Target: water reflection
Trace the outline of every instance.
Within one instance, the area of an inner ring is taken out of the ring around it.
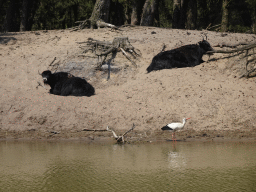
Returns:
[[[227,190],[234,191],[253,191],[255,187],[256,163],[256,147],[255,142],[237,143],[239,142],[213,143],[201,143],[179,142],[175,144],[169,143],[151,144],[129,145],[91,144],[86,143],[64,142],[0,142],[0,191],[113,191],[168,191],[172,190],[177,191],[223,191]]]
[[[169,166],[169,168],[185,168],[187,164],[187,161],[184,153],[180,152],[170,152],[168,156]]]

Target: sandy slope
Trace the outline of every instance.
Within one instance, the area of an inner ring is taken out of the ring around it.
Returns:
[[[244,69],[244,61],[240,55],[232,57],[222,54],[216,54],[210,58],[210,62],[202,64],[193,68],[187,68],[157,71],[147,74],[146,69],[154,56],[161,50],[163,43],[167,44],[167,50],[187,44],[196,43],[201,40],[203,36],[201,31],[194,31],[167,29],[148,27],[137,27],[133,28],[125,28],[121,31],[111,31],[107,29],[100,29],[94,30],[88,29],[75,32],[64,30],[29,32],[0,34],[0,73],[1,77],[0,92],[0,138],[20,138],[25,137],[38,138],[50,136],[48,131],[60,131],[63,135],[59,137],[85,137],[93,133],[80,132],[83,128],[92,129],[104,129],[108,126],[120,132],[131,127],[132,123],[136,124],[135,133],[146,139],[148,134],[162,136],[160,129],[163,125],[175,121],[181,121],[183,117],[192,117],[187,123],[184,137],[191,137],[189,130],[193,130],[195,136],[201,131],[210,131],[219,133],[226,130],[230,131],[241,130],[236,133],[247,132],[246,136],[256,138],[256,106],[255,78],[247,79],[238,79]],[[113,73],[110,80],[106,81],[107,73],[101,72],[82,74],[95,88],[97,95],[90,97],[62,97],[48,94],[48,90],[41,87],[36,88],[38,81],[42,82],[37,70],[41,72],[47,69],[52,69],[49,65],[56,56],[56,63],[63,64],[69,62],[97,61],[97,59],[81,56],[82,52],[77,42],[86,41],[88,37],[100,40],[112,41],[115,36],[128,36],[133,46],[141,51],[142,57],[137,61],[138,67],[137,69],[119,52],[114,64],[122,66],[122,70],[117,73]],[[207,37],[212,46],[222,42],[255,41],[256,36],[249,34],[235,34],[229,33],[224,37],[215,32],[208,32]],[[207,61],[208,56],[202,58]],[[157,34],[152,34],[153,30]]]

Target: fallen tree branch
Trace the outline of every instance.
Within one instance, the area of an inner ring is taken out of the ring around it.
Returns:
[[[79,24],[79,25],[75,27],[69,29],[72,29],[74,31],[84,29],[87,25],[88,27],[90,26],[91,28],[95,28],[95,25],[96,22],[96,25],[98,29],[104,27],[106,27],[117,30],[122,30],[120,29],[116,26],[112,24],[104,22],[104,21],[100,19],[95,22],[95,20],[89,19],[87,19],[83,21],[78,21],[74,22]],[[93,24],[91,23],[95,23],[94,24]],[[93,27],[92,25],[93,25],[94,25]]]
[[[135,127],[134,123],[133,122],[132,128],[124,133],[122,136],[123,137],[128,133],[134,129]]]
[[[48,65],[51,66],[54,62],[56,59],[56,57],[54,57],[53,61]]]
[[[98,28],[98,29],[102,27],[108,27],[113,29],[120,30],[119,28],[112,24],[104,22],[103,20],[98,20],[96,23],[96,24]]]
[[[125,143],[124,136],[135,128],[135,125],[133,124],[131,129],[130,129],[123,134],[124,135],[118,136],[113,130],[109,129],[109,127],[108,125],[106,130],[108,131],[111,131],[112,132],[114,137],[117,141],[118,143],[122,142]]]
[[[113,130],[109,129],[109,126],[106,126],[108,127],[104,130],[100,129],[82,129],[82,131],[86,131],[99,132],[106,132],[106,131],[110,132],[108,131],[112,132],[113,135],[115,139],[116,139],[119,144],[121,142],[125,143],[124,136],[134,129],[135,127],[135,125],[133,124],[131,129],[130,129],[123,134],[124,135],[118,136]],[[50,133],[56,134],[58,133],[54,133],[52,132]]]
[[[222,47],[220,48],[225,47],[236,48],[238,46],[242,45],[246,45],[255,44],[253,43],[244,42],[240,42],[238,43],[233,44],[229,43],[217,43],[219,44],[212,46],[215,47]]]
[[[105,132],[109,130],[96,129],[82,129],[82,131],[87,131],[100,132]]]
[[[251,49],[256,48],[256,43],[252,43],[254,44],[249,44],[243,47],[231,50],[221,50],[207,51],[206,54],[213,53],[233,53],[237,52]]]

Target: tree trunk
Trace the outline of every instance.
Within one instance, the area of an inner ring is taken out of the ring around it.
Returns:
[[[139,25],[140,23],[140,18],[142,6],[143,1],[133,0],[132,8],[131,19],[131,25]]]
[[[252,27],[252,31],[255,35],[256,33],[256,15],[255,15],[253,20]]]
[[[0,0],[0,6],[3,11],[3,5],[5,1],[6,0]]]
[[[6,15],[5,26],[5,31],[9,32],[14,31],[19,31],[19,25],[18,21],[19,15],[19,0],[10,0]]]
[[[124,11],[123,4],[122,4],[118,1],[113,2],[113,0],[111,3],[111,7],[110,12],[115,14],[112,16],[111,17],[110,23],[115,25],[120,26],[124,24]]]
[[[109,16],[110,2],[112,1],[108,0],[96,0],[96,2],[94,6],[94,9],[90,18],[91,24],[91,28],[96,28],[96,22],[100,19],[104,21],[105,22],[109,22]]]
[[[197,15],[197,0],[189,0],[188,3],[187,17],[187,21],[186,28],[189,29],[196,29]]]
[[[72,6],[72,7],[74,15],[74,21],[77,21],[78,19],[79,5],[78,3],[77,3]]]
[[[28,9],[29,9],[27,26],[27,30],[30,31],[32,28],[32,26],[34,22],[34,17],[39,5],[39,0],[29,0],[29,4]]]
[[[185,0],[174,0],[173,3],[173,19],[172,28],[180,29],[184,29],[185,27],[186,10],[185,7]]]
[[[27,31],[28,29],[27,30],[28,26],[28,6],[29,0],[23,0],[22,7],[21,18],[20,27],[20,31]]]
[[[124,23],[125,25],[129,23],[130,17],[130,11],[129,10],[128,3],[126,2],[123,3],[124,7]]]
[[[228,0],[223,0],[222,9],[222,17],[221,30],[222,32],[226,32],[228,29],[228,13],[229,15],[228,6]]]
[[[159,19],[158,10],[158,2],[159,4],[158,0],[146,0],[146,1],[143,7],[143,11],[142,13],[140,25],[143,26],[153,26],[154,24],[158,25],[157,20],[158,17]]]
[[[254,8],[251,15],[252,15],[252,31],[255,35],[256,33],[256,7],[254,7]]]
[[[198,26],[203,27],[201,28],[206,29],[209,24],[210,24],[209,21],[209,14],[207,6],[207,1],[203,0],[197,0],[198,8],[198,21],[197,19],[198,23]]]

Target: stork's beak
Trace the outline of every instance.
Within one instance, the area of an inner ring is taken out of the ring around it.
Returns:
[[[191,118],[191,117],[187,118],[185,119],[187,120]]]

